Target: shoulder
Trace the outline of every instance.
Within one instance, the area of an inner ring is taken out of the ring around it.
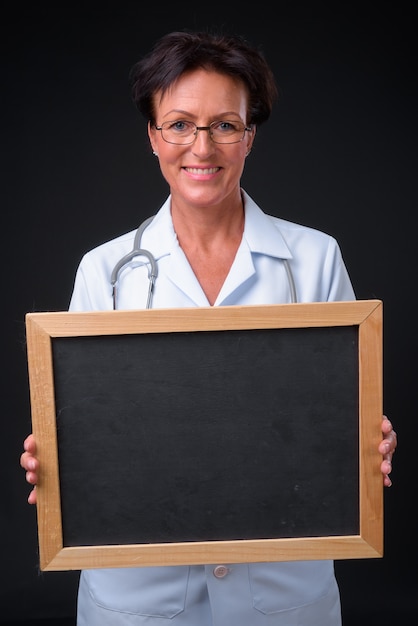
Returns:
[[[244,197],[246,216],[246,236],[255,249],[261,248],[266,252],[270,251],[273,255],[275,250],[277,255],[290,258],[294,254],[296,249],[301,253],[314,249],[318,251],[324,251],[330,248],[339,248],[334,236],[315,228],[274,216],[264,211],[244,192]],[[290,254],[284,254],[286,246]]]
[[[273,216],[269,216],[276,228],[284,235],[286,234],[291,237],[301,237],[318,241],[318,242],[324,242],[335,241],[335,238],[331,234],[313,227],[294,222]]]
[[[136,231],[135,229],[128,232],[124,233],[104,242],[97,245],[92,248],[85,253],[85,256],[98,256],[105,255],[114,250],[128,249],[132,248],[133,243]]]
[[[318,237],[322,239],[334,238],[332,236],[325,232],[309,226],[294,222],[272,215],[271,212],[263,210],[243,189],[242,191],[246,212],[246,216],[249,218],[258,218],[258,221],[263,221],[268,220],[269,224],[273,223],[278,230],[282,232],[292,233],[298,235],[305,235],[309,237]]]

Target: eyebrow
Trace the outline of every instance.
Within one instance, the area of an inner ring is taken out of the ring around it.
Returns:
[[[182,110],[180,110],[174,109],[169,111],[162,117],[164,118],[170,115],[174,114],[187,117],[195,118],[198,116],[196,116],[190,112]],[[240,116],[237,112],[233,111],[226,111],[228,112],[223,112],[215,117],[215,120],[219,120],[226,119],[231,116],[235,116],[237,117],[242,121]]]

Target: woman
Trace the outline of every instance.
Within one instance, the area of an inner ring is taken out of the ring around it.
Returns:
[[[262,54],[238,37],[183,32],[167,34],[132,70],[133,100],[148,122],[149,140],[171,194],[142,234],[141,247],[151,251],[157,262],[158,276],[151,294],[153,308],[287,303],[296,297],[299,302],[350,300],[356,299],[337,242],[327,234],[266,215],[239,185],[244,165],[255,138],[257,127],[268,119],[277,94],[274,77]],[[216,565],[156,567],[82,571],[78,599],[78,626],[160,625],[168,620],[180,626],[302,626],[338,626],[341,622],[340,600],[332,561],[236,564],[219,570]],[[104,310],[144,308],[147,304],[149,265],[146,258],[133,259],[117,273],[117,288],[114,299],[110,285],[115,265],[133,249],[134,231],[101,245],[84,256],[77,271],[70,311]],[[384,485],[390,486],[391,458],[396,446],[396,434],[385,416],[382,422],[383,437],[379,447]],[[36,485],[39,467],[33,435],[26,439],[21,460],[28,482]],[[28,502],[36,502],[36,490],[32,490]]]

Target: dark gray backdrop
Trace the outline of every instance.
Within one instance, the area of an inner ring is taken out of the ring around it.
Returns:
[[[22,619],[73,617],[78,572],[42,573],[38,572],[36,510],[25,503],[29,491],[18,463],[23,439],[31,430],[26,363],[24,317],[28,311],[66,310],[76,267],[84,251],[130,229],[157,210],[168,192],[148,147],[145,124],[130,102],[128,70],[159,36],[172,29],[221,27],[240,33],[262,47],[275,72],[282,96],[269,123],[259,129],[242,184],[266,212],[322,229],[335,236],[340,243],[358,298],[378,298],[384,301],[384,408],[398,430],[400,447],[395,458],[392,489],[385,491],[385,558],[336,563],[346,625],[410,623],[417,616],[416,525],[412,512],[415,487],[416,408],[415,404],[417,332],[415,291],[417,134],[416,129],[417,98],[413,14],[400,3],[389,9],[349,4],[334,10],[316,3],[275,3],[258,2],[248,10],[243,3],[228,3],[228,9],[211,4],[199,9],[191,2],[158,9],[135,2],[71,3],[43,3],[3,7],[1,72],[2,218],[2,252],[3,418],[1,422],[3,468],[1,522],[2,585],[0,589],[0,624]]]

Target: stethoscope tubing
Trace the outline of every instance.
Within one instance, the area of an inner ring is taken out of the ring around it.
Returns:
[[[146,310],[152,307],[152,296],[154,287],[158,274],[158,267],[155,258],[150,251],[141,248],[140,246],[142,235],[144,231],[154,218],[154,216],[151,216],[144,221],[138,228],[134,240],[133,250],[120,259],[113,269],[110,280],[112,288],[113,309],[117,310],[117,283],[120,272],[130,261],[139,256],[143,256],[148,259],[150,266],[148,273],[149,281],[149,286],[146,306]]]

